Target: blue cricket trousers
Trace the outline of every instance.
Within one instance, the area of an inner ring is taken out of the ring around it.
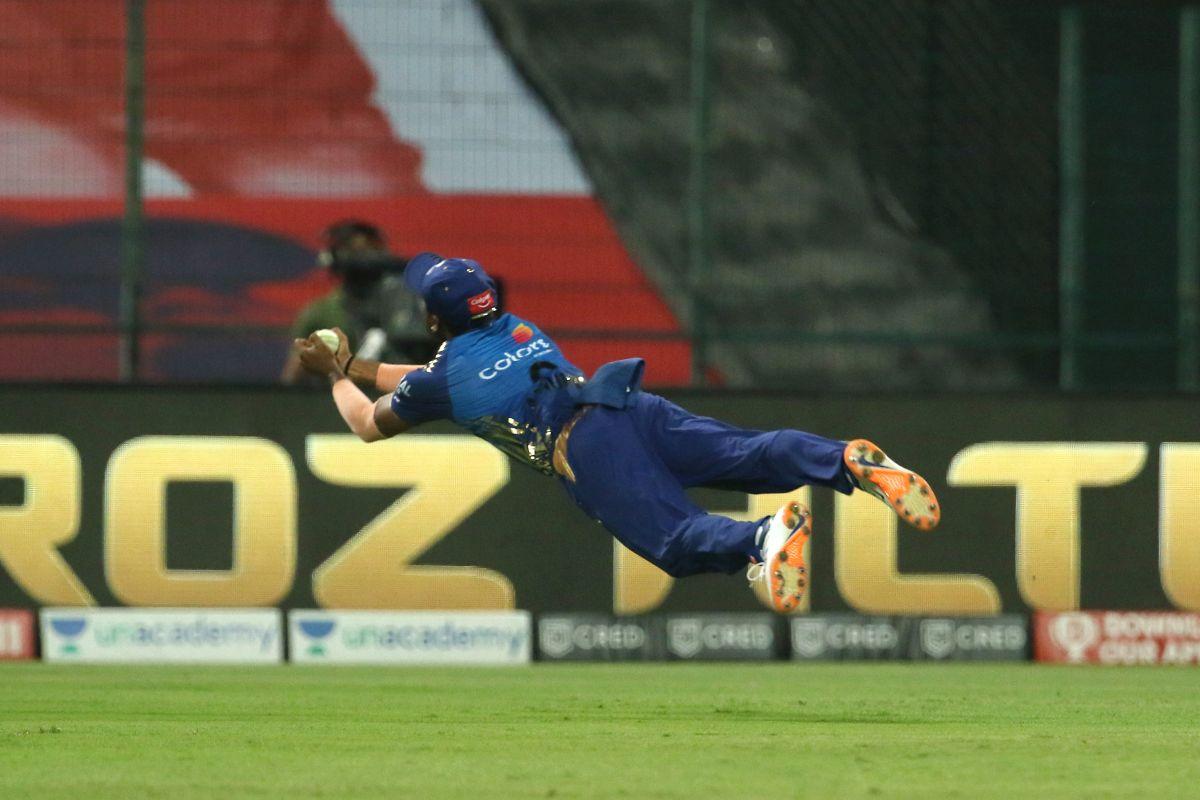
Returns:
[[[710,487],[754,493],[784,493],[805,485],[819,485],[850,494],[852,487],[842,462],[845,443],[794,430],[764,432],[741,429],[714,419],[697,416],[658,396],[642,392],[626,410],[593,405],[578,422],[568,436],[566,457],[576,481],[560,478],[574,501],[627,547],[674,577],[707,572],[734,573],[760,554],[754,540],[761,522],[740,522],[704,511],[686,495],[686,487]]]

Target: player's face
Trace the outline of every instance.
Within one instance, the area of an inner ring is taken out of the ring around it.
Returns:
[[[427,328],[437,341],[446,341],[449,337],[443,326],[439,317],[426,310],[425,324]]]

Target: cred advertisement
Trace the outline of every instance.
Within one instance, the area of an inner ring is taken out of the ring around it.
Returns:
[[[540,617],[538,624],[538,654],[542,661],[558,661],[771,660],[779,654],[781,626],[776,616],[765,613],[736,614],[657,615],[621,617],[600,615],[548,615]]]
[[[892,660],[1005,661],[1024,660],[1027,656],[1027,630],[1025,617],[1018,615],[1001,615],[989,618],[947,618],[871,617],[847,614],[822,614],[794,617],[791,621],[792,659],[803,661],[822,660]]]
[[[41,630],[44,660],[48,662],[127,663],[192,663],[269,664],[280,663],[283,657],[281,613],[275,609],[262,610],[206,609],[182,610],[173,609],[47,608],[41,610]]]
[[[1084,611],[1067,613],[1039,613],[1034,616],[1035,639],[1034,648],[1036,660],[1049,663],[1133,665],[1177,664],[1200,665],[1200,614],[1160,612]]]
[[[638,617],[621,618],[602,615],[574,615],[543,615],[538,622],[538,651],[540,660],[555,661],[637,661],[662,660],[664,656],[663,630],[657,619]]]

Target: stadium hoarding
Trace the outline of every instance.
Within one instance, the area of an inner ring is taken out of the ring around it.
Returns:
[[[294,610],[288,613],[289,635],[289,660],[294,663],[313,664],[478,665],[516,665],[530,663],[532,651],[532,627],[530,613],[522,611],[496,612],[409,612]]]
[[[664,629],[660,620],[652,617],[615,617],[597,614],[549,614],[538,617],[538,659],[549,661],[662,661],[665,657]]]
[[[681,616],[672,615],[665,618],[665,639],[668,658],[672,660],[771,660],[777,656],[780,629],[778,616],[768,613],[753,614],[701,614]]]
[[[637,614],[747,613],[764,610],[764,600],[739,576],[706,575],[675,581],[619,546],[573,505],[553,480],[510,462],[485,443],[444,424],[369,446],[346,434],[326,392],[278,389],[0,386],[0,605],[462,610]],[[1191,480],[1200,468],[1200,420],[1184,398],[957,395],[874,398],[676,393],[668,396],[693,410],[757,429],[791,426],[847,438],[866,433],[931,480],[946,511],[941,528],[927,533],[899,527],[887,508],[870,498],[804,489],[816,517],[810,552],[812,591],[805,611],[949,617],[1085,607],[1200,610],[1200,497]],[[780,498],[700,489],[694,498],[710,510],[755,519],[775,511]]]
[[[774,614],[761,613],[617,616],[594,614],[548,614],[538,617],[538,658],[547,661],[683,661],[772,660],[780,653],[780,620]]]
[[[1037,661],[1053,663],[1123,665],[1200,665],[1200,614],[1171,612],[1111,611],[1036,613],[1033,618],[1034,636],[1034,656]]]
[[[790,621],[792,659],[798,660],[1017,661],[1028,658],[1028,629],[1026,616],[1009,614],[979,618],[943,617],[889,617],[848,614],[814,614],[794,617]]]
[[[43,661],[66,663],[144,663],[277,664],[283,660],[282,613],[275,609],[51,608],[42,608],[40,614]]]
[[[34,658],[36,653],[33,618],[33,612],[27,609],[0,608],[0,660],[28,660]]]

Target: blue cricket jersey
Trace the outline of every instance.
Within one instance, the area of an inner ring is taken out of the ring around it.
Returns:
[[[576,407],[569,392],[560,391],[571,384],[582,384],[582,372],[567,360],[554,342],[534,325],[511,314],[504,314],[489,326],[469,331],[445,342],[433,360],[423,368],[410,373],[398,384],[390,403],[395,414],[412,425],[447,418],[509,454],[547,474],[553,474],[552,451],[555,436]]]

